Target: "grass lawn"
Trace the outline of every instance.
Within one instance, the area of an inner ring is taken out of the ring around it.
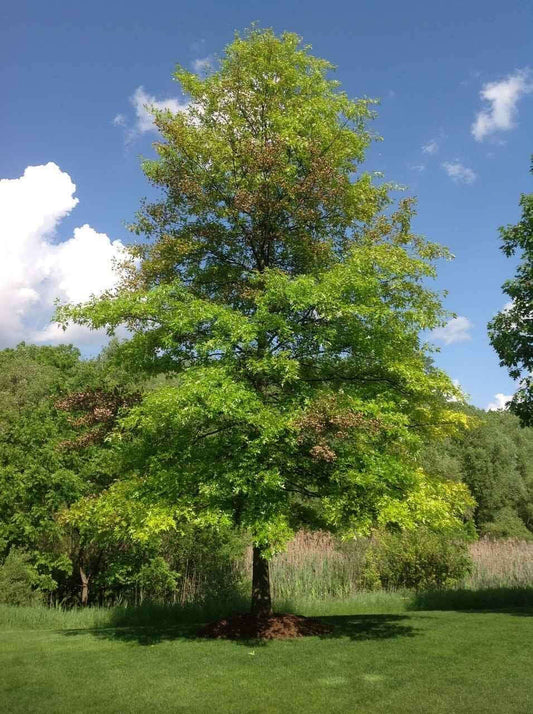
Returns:
[[[0,711],[12,714],[38,712],[112,713],[147,712],[227,712],[234,713],[291,712],[405,712],[444,713],[533,712],[533,608],[521,607],[485,611],[409,610],[404,599],[392,597],[297,608],[304,614],[319,615],[336,626],[334,636],[257,644],[199,640],[195,636],[196,625],[161,623],[157,626],[120,626],[121,615],[114,615],[115,626],[88,628],[90,614],[45,613],[38,623],[5,607],[0,614]]]

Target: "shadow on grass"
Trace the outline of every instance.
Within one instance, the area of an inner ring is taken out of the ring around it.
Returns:
[[[199,635],[200,628],[206,621],[170,623],[163,625],[125,625],[122,617],[116,616],[110,619],[110,627],[90,629],[75,629],[65,630],[61,633],[68,637],[90,634],[101,639],[133,643],[143,646],[151,646],[165,641],[186,640],[195,640],[203,642],[214,642]],[[355,641],[381,640],[402,637],[413,637],[416,633],[414,628],[409,624],[409,615],[363,615],[329,616],[315,618],[333,627],[333,632],[319,636],[323,640],[346,638]],[[265,646],[272,640],[241,639],[233,641],[237,644],[248,646]]]
[[[447,610],[469,612],[499,612],[524,616],[533,616],[533,587],[518,587],[516,588],[491,588],[475,590],[461,589],[436,591],[430,591],[415,593],[411,602],[408,607],[412,610]]]
[[[408,615],[381,614],[377,615],[363,614],[365,615],[330,616],[318,617],[320,621],[333,627],[332,632],[321,637],[323,639],[348,638],[355,641],[378,640],[402,637],[412,637],[416,635],[415,629],[408,623],[410,619]]]

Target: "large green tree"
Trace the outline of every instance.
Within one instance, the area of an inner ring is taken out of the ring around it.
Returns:
[[[143,205],[133,229],[148,238],[133,248],[119,289],[83,305],[60,307],[56,319],[112,329],[125,324],[132,334],[114,356],[132,372],[173,377],[150,390],[119,424],[114,441],[124,478],[112,486],[102,498],[79,503],[75,515],[111,520],[122,502],[130,514],[133,531],[165,530],[180,520],[235,527],[249,533],[253,546],[252,612],[261,616],[271,612],[268,559],[303,526],[326,528],[344,534],[368,533],[375,525],[411,527],[420,522],[441,528],[458,526],[470,499],[463,484],[427,478],[417,463],[422,442],[465,421],[448,400],[458,392],[445,374],[431,366],[420,333],[444,321],[439,296],[425,286],[435,272],[433,262],[447,251],[411,233],[412,202],[392,206],[388,188],[359,169],[372,137],[366,125],[373,115],[370,100],[351,101],[330,76],[331,64],[313,56],[296,35],[253,29],[227,46],[216,70],[201,77],[179,68],[174,75],[188,99],[188,109],[179,113],[151,110],[162,138],[155,145],[157,157],[142,164],[148,179],[161,190],[161,200]]]
[[[510,298],[510,303],[488,324],[489,336],[492,344],[499,356],[501,365],[507,368],[510,376],[519,382],[519,386],[508,408],[517,414],[524,425],[533,426],[533,198],[532,194],[522,194],[520,201],[522,216],[518,223],[500,228],[503,252],[508,257],[517,255],[520,260],[515,276],[503,284],[503,292]],[[533,174],[533,163],[530,170]]]

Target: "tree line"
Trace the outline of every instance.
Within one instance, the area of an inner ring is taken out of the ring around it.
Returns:
[[[48,347],[22,344],[15,348],[0,351],[0,538],[2,563],[12,550],[25,555],[33,586],[50,595],[51,601],[65,603],[139,601],[144,597],[173,601],[180,578],[193,573],[214,594],[220,594],[221,583],[230,575],[232,561],[242,556],[244,541],[230,530],[189,524],[168,531],[136,533],[134,512],[126,512],[123,501],[114,505],[105,523],[102,516],[78,521],[68,515],[76,512],[77,504],[96,501],[120,478],[112,446],[102,436],[102,423],[87,418],[80,432],[79,411],[64,409],[73,395],[85,395],[85,408],[90,396],[101,403],[104,393],[110,401],[157,388],[157,383],[133,381],[113,365],[114,343],[96,359],[84,360],[76,348],[69,346]],[[474,421],[469,431],[426,446],[420,454],[420,464],[436,477],[465,483],[476,500],[468,522],[476,534],[529,539],[533,537],[533,428],[521,427],[518,417],[507,411],[487,412],[470,407],[461,407]]]

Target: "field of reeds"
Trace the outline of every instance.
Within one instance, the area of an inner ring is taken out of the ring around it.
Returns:
[[[533,587],[533,542],[510,539],[506,540],[497,540],[484,538],[470,545],[470,552],[473,563],[473,571],[465,580],[464,586],[469,589],[478,589],[508,587]]]
[[[310,599],[350,598],[365,590],[365,555],[370,543],[367,539],[342,543],[327,533],[308,533],[302,532],[290,543],[286,552],[276,556],[272,563],[271,574],[274,597],[279,600],[299,599],[303,597]],[[514,540],[496,540],[484,538],[469,545],[473,569],[457,586],[464,589],[473,590],[501,588],[524,588],[533,587],[533,542]]]
[[[278,602],[305,601],[310,603],[320,601],[344,600],[359,596],[364,592],[380,590],[379,583],[369,581],[367,554],[372,542],[365,538],[342,542],[330,534],[322,532],[300,532],[290,544],[285,552],[275,556],[271,564],[271,581],[274,600]],[[506,588],[533,588],[533,541],[482,539],[469,544],[468,550],[472,562],[470,572],[454,584],[454,588],[471,591]],[[179,585],[179,592],[173,602],[182,606],[207,605],[213,593],[213,579],[209,582],[202,577],[202,562],[197,562],[185,575]],[[236,558],[227,572],[221,571],[217,574],[215,580],[220,577],[234,584],[234,594],[247,598],[250,586],[251,564],[251,549],[247,549],[243,558]]]

